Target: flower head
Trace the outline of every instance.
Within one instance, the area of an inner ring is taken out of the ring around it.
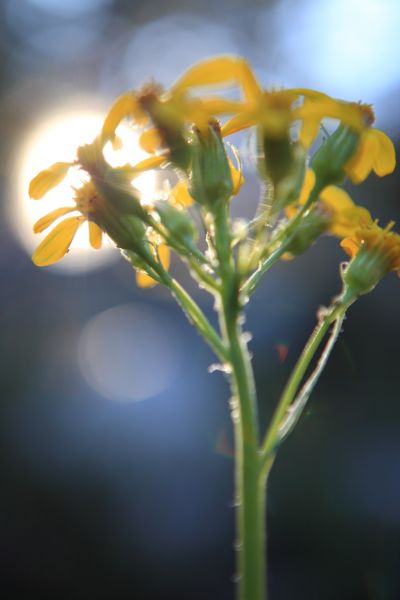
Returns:
[[[220,98],[210,98],[206,99],[190,97],[183,89],[173,88],[169,91],[165,91],[158,85],[151,83],[144,86],[139,90],[123,94],[112,106],[105,120],[102,131],[102,138],[104,142],[114,138],[116,129],[122,120],[128,118],[132,119],[137,126],[144,126],[149,125],[142,133],[140,137],[140,143],[143,149],[152,154],[159,152],[166,162],[171,162],[181,169],[186,170],[191,160],[190,143],[191,133],[194,127],[202,133],[207,134],[209,122],[217,115],[236,111],[238,103]]]
[[[317,211],[324,218],[325,225],[324,230],[340,238],[343,238],[351,235],[360,227],[360,223],[372,224],[372,218],[369,212],[366,208],[356,205],[352,200],[348,193],[341,188],[336,186],[331,185],[324,188],[319,194],[318,199],[311,210]],[[307,169],[305,176],[304,181],[300,195],[296,205],[289,206],[284,210],[289,217],[293,217],[297,212],[306,202],[311,191],[314,187],[316,179],[315,175],[312,169]]]
[[[104,231],[122,249],[137,251],[144,239],[146,230],[142,219],[147,215],[140,203],[130,182],[136,167],[125,166],[119,169],[112,169],[104,159],[100,139],[95,139],[93,143],[78,147],[76,161],[68,163],[57,163],[39,173],[30,183],[29,191],[32,198],[40,199],[50,190],[58,185],[65,177],[69,169],[79,167],[85,174],[81,186],[72,189],[73,205],[58,207],[37,221],[34,226],[34,231],[39,234],[61,219],[42,241],[33,253],[32,260],[38,266],[49,266],[61,259],[68,251],[75,235],[80,226],[87,220],[89,227],[89,240],[92,247],[96,249],[101,248]],[[138,173],[143,168],[139,163]]]
[[[400,235],[392,231],[395,222],[390,222],[385,228],[381,228],[376,221],[369,223],[361,223],[359,228],[350,236],[341,241],[341,246],[352,259],[344,273],[343,278],[348,287],[356,293],[363,294],[372,290],[382,277],[390,271],[400,272]]]

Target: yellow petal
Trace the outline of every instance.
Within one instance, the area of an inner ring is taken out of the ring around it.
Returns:
[[[165,155],[157,155],[145,159],[133,166],[133,169],[137,171],[144,171],[159,167],[166,164],[169,158]]]
[[[210,116],[214,115],[218,115],[230,113],[235,113],[243,111],[248,105],[244,103],[239,101],[234,101],[223,98],[215,97],[210,97],[201,100],[203,108]]]
[[[347,163],[344,168],[344,170],[353,183],[359,183],[365,180],[371,171],[374,162],[374,158],[379,150],[379,140],[373,135],[371,135],[371,130],[365,130],[362,135],[357,149],[354,155]]]
[[[320,194],[320,198],[323,204],[330,210],[336,212],[348,210],[353,208],[354,204],[349,194],[339,187],[331,185],[324,188]]]
[[[255,125],[256,121],[255,117],[248,112],[243,112],[236,115],[230,119],[222,126],[221,130],[222,136],[227,136],[237,132],[241,130]]]
[[[147,152],[151,154],[154,154],[159,146],[162,144],[162,139],[159,132],[157,128],[153,127],[143,132],[140,136],[139,141],[140,146]]]
[[[54,210],[49,213],[40,219],[34,224],[33,229],[34,233],[39,233],[43,231],[48,227],[56,220],[60,217],[70,212],[77,210],[76,207],[61,207]]]
[[[69,162],[57,162],[41,172],[32,179],[29,186],[29,194],[32,199],[40,199],[50,190],[58,185],[65,177],[69,169],[73,163]]]
[[[352,257],[358,252],[359,248],[358,244],[351,238],[346,238],[341,241],[340,245],[349,256]]]
[[[122,139],[119,136],[115,135],[112,140],[112,147],[114,151],[117,151],[122,149],[123,145]]]
[[[316,179],[314,171],[312,169],[308,168],[306,171],[303,183],[297,203],[301,205],[305,204],[308,199],[311,192],[314,187],[315,183],[315,179]]]
[[[320,126],[320,121],[321,121],[319,117],[311,117],[307,118],[304,118],[301,125],[299,136],[299,140],[302,145],[306,148],[310,146],[315,139],[318,134]]]
[[[136,282],[139,287],[145,288],[149,288],[155,286],[158,282],[146,273],[143,271],[136,271]],[[169,267],[170,261],[170,251],[168,246],[164,244],[160,244],[157,249],[157,253],[161,263],[166,271]]]
[[[101,228],[95,223],[91,221],[89,221],[89,237],[90,245],[95,249],[100,249],[102,244],[102,240],[103,232]]]
[[[294,111],[294,118],[298,118],[306,120],[311,119],[318,119],[329,118],[336,119],[358,131],[364,129],[364,109],[362,105],[355,103],[347,102],[336,100],[324,94],[319,94],[316,96],[306,96],[303,103],[299,108]]]
[[[107,115],[103,125],[101,136],[103,142],[114,138],[116,128],[124,118],[131,117],[139,124],[143,125],[147,122],[148,118],[146,114],[141,108],[137,100],[136,96],[133,92],[129,92],[122,95],[115,101]]]
[[[183,181],[179,181],[171,190],[171,196],[176,203],[183,207],[187,207],[193,204],[193,199],[188,190],[187,184]]]
[[[333,234],[340,238],[344,238],[348,236],[352,236],[359,229],[361,224],[368,224],[372,223],[372,218],[369,212],[366,208],[354,205],[353,207],[339,212],[335,214],[329,226],[329,231]]]
[[[158,282],[143,271],[137,271],[136,274],[136,282],[138,286],[138,287],[145,288],[149,288],[155,286]]]
[[[394,171],[396,164],[396,159],[394,146],[388,135],[377,129],[372,129],[371,131],[378,143],[378,148],[374,157],[373,168],[376,174],[381,177],[389,174]]]
[[[170,251],[169,247],[165,244],[160,244],[157,249],[158,256],[165,270],[168,270],[170,265]]]
[[[61,259],[68,251],[69,247],[78,228],[85,219],[82,215],[77,217],[71,217],[64,220],[55,227],[45,238],[39,245],[34,252],[32,256],[32,261],[38,266],[46,266],[54,263]]]
[[[245,179],[242,173],[241,164],[239,154],[237,150],[234,146],[231,146],[232,150],[237,161],[238,166],[237,168],[228,156],[228,163],[229,163],[232,180],[233,188],[233,195],[237,195],[241,188],[244,183]]]
[[[234,82],[242,85],[246,98],[254,99],[259,97],[262,91],[247,61],[237,56],[220,56],[199,62],[185,72],[172,88],[174,92],[181,93],[185,91],[190,87],[201,86],[207,86],[219,84],[228,84]]]

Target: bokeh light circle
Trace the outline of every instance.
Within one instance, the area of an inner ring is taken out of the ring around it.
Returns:
[[[80,337],[78,352],[79,367],[84,378],[93,389],[104,397],[115,401],[136,401],[156,396],[170,386],[177,376],[182,360],[182,349],[172,324],[155,308],[138,304],[128,304],[109,309],[97,315],[87,323]]]

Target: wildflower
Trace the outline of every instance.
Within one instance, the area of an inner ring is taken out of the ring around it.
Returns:
[[[136,124],[142,126],[150,123],[150,127],[144,130],[140,137],[140,143],[143,149],[152,154],[159,151],[164,158],[164,162],[171,162],[180,169],[184,170],[188,168],[191,158],[189,141],[193,125],[201,132],[207,132],[208,124],[216,115],[234,111],[237,107],[238,103],[223,99],[215,98],[204,99],[190,97],[185,92],[174,90],[165,93],[161,87],[154,84],[149,84],[137,92],[129,92],[118,98],[111,108],[105,120],[102,131],[102,140],[106,141],[114,138],[116,128],[123,119],[132,118]]]
[[[90,177],[75,189],[73,195],[74,205],[57,208],[37,221],[33,229],[37,233],[44,231],[59,219],[71,213],[76,213],[59,222],[44,239],[35,250],[32,257],[33,262],[40,267],[50,265],[61,259],[68,251],[76,232],[83,222],[87,221],[89,226],[89,240],[92,247],[96,249],[101,247],[104,232],[108,234],[120,248],[137,254],[142,264],[147,252],[158,259],[161,265],[169,265],[169,250],[161,240],[148,239],[145,224],[147,213],[138,200],[130,183],[133,174],[149,167],[154,161],[152,156],[150,161],[144,161],[133,167],[128,165],[119,169],[112,169],[103,157],[100,140],[96,139],[93,143],[79,147],[77,151],[77,160],[69,163],[56,163],[40,173],[31,181],[29,191],[32,198],[39,199],[60,183],[71,167],[80,167]],[[148,288],[150,282],[140,271],[137,275],[138,284]],[[153,286],[155,281],[150,278]]]
[[[362,111],[357,104],[334,99],[321,92],[305,88],[296,88],[284,90],[266,90],[261,87],[247,61],[239,56],[219,56],[199,62],[185,72],[174,86],[173,91],[185,92],[192,87],[237,84],[241,86],[244,97],[242,104],[238,104],[236,108],[237,113],[223,126],[222,131],[224,136],[254,125],[258,125],[271,137],[279,138],[285,135],[292,122],[296,120],[302,120],[300,139],[304,146],[309,146],[317,134],[321,120],[328,117],[338,119],[358,130],[363,127],[363,118]],[[301,96],[305,99],[301,106],[293,105]]]
[[[322,119],[327,117],[339,120],[354,132],[360,132],[364,130],[365,108],[358,104],[334,99],[325,94],[311,89],[299,88],[280,90],[266,90],[262,88],[246,60],[235,56],[218,56],[199,63],[188,69],[173,87],[174,92],[186,93],[189,88],[201,86],[238,84],[244,93],[242,103],[237,105],[235,113],[222,127],[222,134],[225,136],[251,126],[257,126],[263,159],[260,163],[261,169],[277,188],[281,183],[285,189],[288,178],[293,180],[293,173],[297,166],[296,145],[308,148],[317,135]],[[292,124],[298,120],[301,124],[297,145],[293,143],[291,133]],[[346,161],[350,159],[357,144],[357,136],[345,157]],[[332,180],[326,183],[336,183]],[[301,97],[303,101],[299,104]]]
[[[291,241],[288,250],[291,254],[298,254],[306,249],[324,232],[333,234],[341,239],[351,235],[360,227],[360,223],[372,223],[372,218],[368,210],[355,204],[344,190],[335,186],[326,186],[319,194],[318,199],[311,208],[302,218],[297,225],[295,231],[290,236]],[[286,207],[285,212],[289,218],[294,217],[307,200],[311,191],[314,187],[316,179],[313,170],[307,169],[305,176],[303,186],[296,205]]]
[[[92,247],[96,249],[100,248],[102,244],[103,231],[100,228],[93,220],[90,220],[90,214],[96,204],[99,205],[102,201],[95,187],[91,181],[83,183],[81,188],[75,190],[74,201],[75,199],[75,206],[67,206],[58,208],[49,213],[37,221],[34,226],[34,232],[37,233],[44,231],[58,219],[67,214],[74,212],[78,212],[79,214],[62,220],[44,239],[35,250],[32,256],[33,262],[38,266],[46,266],[54,263],[61,259],[68,251],[74,237],[81,224],[85,221],[89,221],[89,240]]]
[[[341,242],[341,246],[352,259],[343,274],[343,278],[348,287],[357,294],[364,294],[372,290],[382,277],[390,271],[400,271],[400,235],[392,231],[395,222],[391,222],[383,229],[375,222],[363,223],[348,237]]]
[[[311,164],[316,173],[321,185],[340,182],[348,175],[354,183],[361,183],[373,169],[378,176],[384,176],[392,172],[395,167],[395,152],[393,144],[386,134],[379,130],[371,127],[374,117],[371,107],[360,103],[359,107],[364,120],[364,125],[362,129],[358,130],[342,124],[337,129],[333,134],[326,139],[314,155]]]

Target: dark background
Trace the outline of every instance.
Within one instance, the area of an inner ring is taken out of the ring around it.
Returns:
[[[90,97],[101,110],[119,93],[153,76],[167,86],[194,61],[221,51],[247,55],[265,84],[312,86],[343,98],[375,103],[379,125],[398,143],[400,138],[399,4],[394,0],[238,2],[91,0],[4,0],[0,4],[0,64],[2,147],[0,158],[1,212],[0,262],[1,392],[0,417],[0,586],[5,598],[46,598],[229,599],[233,597],[234,563],[233,465],[227,383],[221,373],[206,374],[214,358],[163,289],[138,290],[128,265],[121,261],[77,273],[35,268],[14,232],[18,226],[9,209],[17,200],[20,149],[31,132],[55,108],[86,105]],[[400,412],[398,382],[400,281],[392,274],[350,310],[341,339],[298,427],[279,453],[268,488],[270,586],[272,599],[346,599],[395,600],[400,598]],[[260,287],[247,311],[247,328],[255,335],[251,343],[262,415],[269,415],[297,356],[314,325],[316,309],[339,291],[338,265],[345,257],[333,238],[325,238],[297,261],[278,264]],[[383,222],[400,217],[398,173],[381,180],[372,175],[363,185],[348,190]],[[247,141],[238,141],[244,151],[247,184],[235,206],[236,214],[246,214],[258,191]],[[212,304],[201,292],[197,298],[212,319]],[[171,270],[191,286],[182,269],[175,261]],[[287,360],[280,361],[278,348],[288,348]]]

